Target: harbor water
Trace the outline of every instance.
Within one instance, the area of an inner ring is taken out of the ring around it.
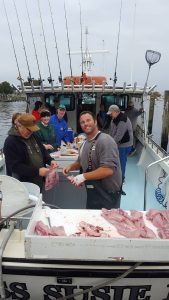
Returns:
[[[0,102],[0,129],[1,127],[0,134],[0,149],[3,148],[4,142],[9,130],[11,126],[11,121],[13,113],[18,112],[25,112],[26,110],[26,102],[22,101],[21,102],[17,101],[19,102]],[[155,104],[154,116],[153,129],[153,138],[156,143],[160,145],[161,138],[162,124],[163,103],[163,101],[158,100]],[[144,107],[146,114],[146,119],[148,122],[148,118],[149,102],[147,101],[144,102]]]
[[[2,149],[4,144],[5,138],[7,137],[8,131],[9,130],[11,126],[11,122],[12,116],[15,112],[25,112],[26,110],[26,102],[20,101],[22,102],[1,102],[0,100],[0,129],[1,127],[0,134],[0,149]]]

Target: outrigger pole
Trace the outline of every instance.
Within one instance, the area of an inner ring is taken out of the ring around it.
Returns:
[[[27,3],[27,1],[25,0],[25,2],[27,13],[28,18],[30,27],[30,29],[32,37],[33,44],[34,48],[35,56],[37,64],[39,75],[39,83],[41,87],[42,91],[44,91],[43,81],[44,81],[42,78],[41,74],[40,69],[38,58],[35,44],[35,41],[32,28],[30,17],[28,8]]]
[[[54,80],[52,79],[50,66],[49,62],[49,58],[48,54],[46,41],[45,34],[44,30],[42,17],[41,13],[40,4],[39,0],[38,0],[38,4],[39,12],[41,23],[43,36],[45,47],[47,61],[48,65],[49,73],[50,76],[48,77],[48,81],[51,85],[53,91],[53,82]]]
[[[22,31],[20,22],[18,13],[16,5],[14,0],[13,1],[13,3],[15,10],[17,18],[20,31],[21,39],[22,39],[23,49],[25,54],[26,64],[27,62],[28,74],[29,74],[28,79],[27,77],[29,83],[31,84],[32,90],[33,92],[34,90],[33,79],[35,78],[32,78],[29,65],[28,60],[28,59],[27,55],[24,41]]]
[[[63,79],[62,74],[60,61],[58,48],[56,36],[56,33],[54,23],[52,11],[51,7],[50,0],[48,0],[50,11],[51,18],[52,22],[53,31],[54,35],[55,45],[57,53],[57,57],[58,61],[59,69],[60,74],[58,78],[60,83],[64,82],[63,81]]]
[[[18,71],[18,75],[19,75],[17,79],[20,81],[22,92],[24,92],[24,88],[23,79],[22,79],[20,70],[17,57],[14,43],[11,29],[9,21],[7,12],[5,4],[5,1],[3,0],[3,3],[6,17],[9,30],[11,40],[14,53],[15,58]]]
[[[68,32],[68,25],[67,20],[66,7],[65,0],[64,3],[64,9],[65,15],[66,27],[67,37],[68,49],[69,57],[70,67],[71,77],[73,77],[72,68],[71,58],[70,51],[69,35]]]

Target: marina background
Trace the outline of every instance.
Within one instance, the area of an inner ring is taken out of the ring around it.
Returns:
[[[3,145],[6,137],[11,126],[11,120],[13,113],[18,112],[25,112],[26,110],[26,102],[23,101],[19,102],[1,102],[0,100],[0,129],[1,127],[0,134],[0,149],[3,148]],[[160,145],[161,139],[162,123],[162,119],[163,107],[164,103],[163,100],[156,100],[155,104],[154,117],[153,128],[152,132],[154,141],[158,144]],[[148,121],[149,102],[147,99],[144,103],[144,107],[146,114],[146,121]]]

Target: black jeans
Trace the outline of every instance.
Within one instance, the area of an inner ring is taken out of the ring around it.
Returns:
[[[118,208],[120,207],[121,195],[121,191],[117,192],[108,192],[104,190],[101,186],[100,182],[94,181],[87,181],[85,182],[87,193],[87,203],[86,208],[89,209],[97,209],[108,208],[106,209]]]

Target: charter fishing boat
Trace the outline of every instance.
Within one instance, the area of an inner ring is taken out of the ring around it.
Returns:
[[[0,175],[0,197],[2,218],[0,224],[5,226],[0,231],[1,246],[0,259],[0,299],[81,299],[85,300],[98,298],[118,300],[151,299],[156,300],[169,299],[168,281],[169,273],[169,239],[159,236],[157,228],[146,217],[149,210],[155,208],[157,213],[168,212],[168,204],[169,188],[168,184],[169,174],[168,153],[156,144],[151,136],[147,134],[145,113],[138,117],[136,130],[137,142],[135,155],[128,158],[125,183],[123,188],[127,194],[121,198],[121,210],[117,211],[129,218],[134,210],[140,213],[146,225],[153,234],[153,238],[139,237],[126,237],[118,232],[115,226],[103,217],[105,211],[95,210],[86,210],[86,192],[84,187],[77,189],[61,174],[63,166],[77,159],[77,154],[71,155],[69,150],[61,153],[55,158],[59,163],[59,183],[52,192],[47,195],[48,199],[43,198],[37,186],[29,183],[22,183],[11,177]],[[54,107],[54,100],[57,96],[60,103],[66,106],[70,131],[79,134],[80,130],[78,120],[80,112],[87,110],[97,114],[101,103],[104,105],[106,112],[111,104],[117,104],[124,113],[130,100],[137,109],[144,108],[144,102],[148,100],[154,87],[147,87],[148,76],[144,87],[139,87],[136,83],[132,86],[125,83],[121,86],[117,84],[116,70],[113,85],[109,85],[105,76],[88,76],[85,66],[81,76],[66,76],[63,80],[61,75],[59,85],[54,86],[51,74],[48,79],[49,85],[44,85],[39,71],[39,86],[35,86],[29,71],[29,86],[25,86],[19,70],[20,90],[26,94],[27,111],[31,111],[35,101],[40,100],[49,107]],[[149,72],[152,65],[159,60],[160,56],[158,52],[148,50],[146,56],[149,67]],[[81,222],[97,232],[93,235],[80,235]],[[91,58],[87,50],[83,56],[82,65],[90,66]],[[44,235],[38,234],[37,228],[41,221],[49,234]],[[0,157],[1,174],[5,174],[3,152]],[[44,200],[52,204],[57,208],[50,209],[45,206]],[[61,234],[51,234],[51,230],[55,230],[59,228],[63,230]],[[44,42],[46,42],[43,29]]]
[[[62,175],[62,166],[76,159],[77,155],[71,156],[63,154],[56,158],[60,165],[59,171],[60,181],[56,187],[55,192],[47,196],[52,197],[51,203],[59,207],[58,209],[50,209],[43,206],[42,196],[38,190],[30,185],[23,186],[14,179],[4,175],[0,176],[2,196],[2,222],[7,225],[0,232],[1,246],[1,280],[0,293],[2,299],[67,299],[71,298],[78,299],[89,299],[94,298],[126,300],[131,299],[168,299],[169,295],[168,287],[169,259],[169,239],[162,239],[157,235],[156,239],[138,238],[127,238],[118,234],[115,227],[102,218],[101,211],[92,211],[84,209],[86,201],[86,193],[84,188],[78,190],[67,181]],[[125,187],[126,196],[122,196],[121,207],[124,211],[130,214],[133,209],[143,213],[144,219],[149,209],[155,208],[159,211],[167,211],[168,201],[168,183],[169,169],[167,153],[153,141],[152,137],[147,135],[144,115],[138,117],[137,124],[137,146],[135,155],[128,157]],[[53,106],[55,97],[66,106],[70,128],[78,134],[78,116],[80,111],[87,110],[97,113],[102,102],[107,110],[111,104],[118,104],[123,112],[131,99],[138,109],[142,107],[145,100],[151,92],[151,88],[140,88],[136,86],[109,86],[103,80],[102,84],[72,84],[65,84],[55,87],[47,87],[42,90],[40,86],[32,88],[25,88],[29,110],[37,99]],[[96,227],[104,228],[107,236],[73,236],[79,229],[79,225],[81,221]],[[35,228],[39,220],[49,228],[64,226],[66,234],[62,236],[45,236],[37,235]],[[21,214],[5,219],[15,211],[30,204],[35,205],[33,212],[29,212],[29,215]],[[155,227],[147,221],[144,222],[157,234]],[[9,199],[15,204],[9,209]],[[19,201],[19,206],[15,205]]]

